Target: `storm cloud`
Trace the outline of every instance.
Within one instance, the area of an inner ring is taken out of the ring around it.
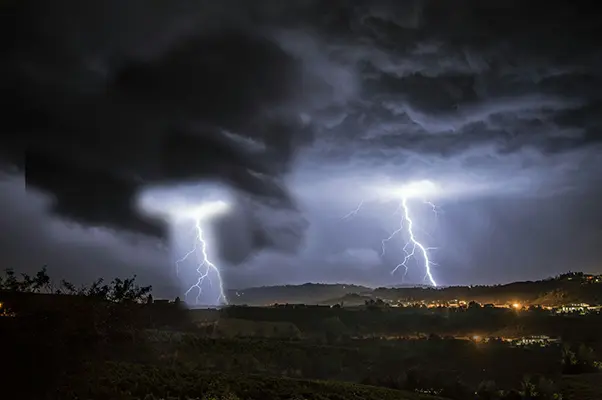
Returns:
[[[20,4],[18,10],[24,23],[15,27],[21,42],[11,54],[6,67],[10,75],[8,98],[12,108],[12,125],[4,141],[15,164],[24,166],[27,185],[49,192],[55,198],[54,211],[64,217],[91,224],[161,236],[164,231],[155,223],[140,219],[131,205],[135,193],[150,184],[192,181],[217,180],[260,202],[277,203],[292,214],[296,213],[294,203],[282,181],[283,174],[289,171],[298,147],[312,140],[311,126],[301,120],[304,77],[299,62],[257,29],[235,26],[236,20],[216,8],[212,15],[223,23],[207,26],[207,8],[196,8],[191,16],[176,8],[165,10],[159,4],[145,23],[117,38],[114,34],[115,24],[126,29],[125,24],[140,22],[132,7],[141,12],[147,4],[114,2],[94,6],[95,12],[65,0],[65,6],[77,23],[68,22],[55,8],[44,15],[27,9],[33,2]],[[193,28],[181,30],[180,25],[195,17]],[[261,219],[252,218],[259,223],[252,230],[262,231]],[[294,232],[298,242],[303,232]]]
[[[446,188],[437,200],[443,212],[434,220],[428,208],[415,210],[436,251],[437,273],[443,283],[486,282],[539,277],[570,269],[595,269],[602,237],[597,202],[602,181],[602,51],[596,40],[602,30],[591,2],[554,3],[514,1],[301,1],[185,1],[177,2],[109,1],[87,5],[67,0],[48,6],[32,0],[16,3],[13,24],[17,39],[5,52],[2,85],[7,114],[2,150],[4,159],[28,172],[31,184],[55,195],[55,212],[89,225],[161,235],[161,227],[137,214],[131,207],[131,197],[150,185],[174,186],[214,180],[233,189],[236,206],[217,226],[221,257],[242,267],[224,272],[231,285],[239,287],[267,283],[318,280],[391,284],[390,270],[399,262],[402,244],[381,255],[381,241],[399,226],[395,203],[381,199],[379,187],[426,179]],[[25,169],[23,155],[27,153],[64,165],[61,174],[49,167]],[[361,202],[364,206],[354,219],[339,220]],[[423,273],[418,266],[408,277],[420,282]],[[104,184],[85,186],[86,177]]]

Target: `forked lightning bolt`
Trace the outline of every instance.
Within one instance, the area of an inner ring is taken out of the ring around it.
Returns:
[[[194,219],[195,241],[193,248],[180,259],[176,261],[176,273],[178,273],[179,268],[179,264],[183,262],[195,253],[198,259],[196,271],[199,275],[197,282],[190,287],[185,293],[187,297],[193,290],[197,289],[196,304],[199,304],[199,300],[203,290],[203,285],[206,279],[212,287],[212,283],[210,274],[213,270],[217,278],[219,287],[219,294],[217,299],[217,303],[228,304],[227,298],[226,298],[221,275],[219,268],[211,262],[207,253],[207,245],[204,236],[200,218]]]
[[[386,244],[398,234],[403,231],[405,226],[409,238],[403,248],[405,255],[403,261],[396,266],[391,272],[392,275],[401,267],[405,268],[404,278],[408,272],[408,267],[407,263],[413,258],[417,256],[418,251],[423,260],[425,271],[425,280],[429,280],[432,286],[438,286],[432,274],[431,267],[437,265],[430,260],[429,251],[434,248],[426,247],[418,241],[414,233],[414,223],[412,219],[410,209],[408,205],[408,199],[404,196],[396,212],[401,212],[400,226],[390,236],[382,240],[382,250],[381,255],[385,256]],[[356,216],[363,205],[363,200],[355,209],[340,219],[344,220]],[[438,208],[434,203],[426,201],[424,203],[430,206],[435,214],[438,215]]]
[[[408,271],[407,262],[411,259],[416,256],[416,251],[420,252],[423,260],[425,271],[425,280],[428,279],[432,286],[438,286],[432,275],[431,268],[435,264],[430,260],[429,251],[433,248],[427,248],[416,239],[414,232],[414,224],[410,214],[410,211],[407,198],[403,198],[400,204],[400,211],[402,211],[402,215],[399,228],[393,232],[390,236],[382,241],[382,256],[385,252],[385,244],[397,234],[403,230],[404,222],[406,223],[409,239],[404,246],[403,249],[405,255],[403,261],[396,266],[391,272],[393,275],[402,265],[405,269],[404,278]],[[436,213],[436,207],[432,202],[424,202],[432,206],[434,212]]]

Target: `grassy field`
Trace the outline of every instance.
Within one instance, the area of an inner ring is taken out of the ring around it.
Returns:
[[[226,371],[240,373],[256,373],[310,379],[327,379],[359,382],[367,377],[400,374],[412,369],[429,372],[451,379],[458,377],[465,383],[475,387],[485,380],[493,379],[501,389],[518,388],[525,374],[540,374],[554,379],[561,374],[560,348],[515,348],[480,345],[465,340],[353,340],[331,344],[256,338],[220,339],[205,338],[192,335],[183,335],[178,339],[166,339],[152,332],[149,336],[153,343],[151,347],[159,355],[161,364],[166,362],[193,365],[197,370],[214,371]]]
[[[255,375],[204,373],[192,370],[174,369],[167,367],[160,368],[146,365],[123,363],[107,363],[102,366],[92,367],[85,374],[87,378],[69,384],[70,393],[61,395],[61,399],[86,399],[90,400],[101,399],[126,400],[239,400],[436,400],[440,398],[427,395],[349,383],[278,378]]]
[[[564,400],[598,400],[602,399],[602,373],[595,373],[593,374],[572,375],[564,376],[561,382],[561,388]]]

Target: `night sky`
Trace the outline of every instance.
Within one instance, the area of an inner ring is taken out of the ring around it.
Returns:
[[[161,193],[161,205],[182,198],[198,202],[222,192],[232,206],[230,213],[211,221],[213,260],[221,266],[227,288],[311,282],[343,282],[378,286],[425,282],[423,264],[410,262],[408,275],[389,273],[403,258],[404,234],[391,240],[382,256],[380,243],[400,225],[399,200],[386,195],[393,187],[427,179],[440,188],[432,198],[410,199],[415,236],[430,249],[434,275],[440,285],[497,283],[543,278],[569,270],[602,273],[602,50],[597,39],[602,31],[595,2],[491,1],[342,1],[209,1],[109,0],[94,2],[21,0],[3,5],[0,91],[3,101],[0,196],[0,253],[2,266],[30,273],[47,264],[50,275],[79,282],[135,274],[160,297],[181,294],[174,270],[173,226],[140,212],[139,200],[150,193]],[[364,202],[354,218],[342,218]],[[437,215],[423,199],[437,204]]]

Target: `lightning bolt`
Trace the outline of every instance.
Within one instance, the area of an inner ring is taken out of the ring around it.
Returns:
[[[386,238],[381,241],[381,256],[384,256],[386,251],[386,244],[406,228],[407,233],[409,238],[402,249],[404,253],[404,259],[391,272],[392,275],[401,267],[405,268],[404,279],[407,274],[409,269],[407,264],[410,260],[416,257],[418,252],[422,258],[425,271],[425,275],[424,279],[429,281],[432,286],[436,287],[437,284],[432,274],[431,267],[437,265],[430,260],[429,250],[434,250],[435,248],[425,246],[419,242],[414,233],[414,223],[412,219],[410,209],[408,205],[408,199],[404,196],[394,214],[401,213],[400,226]],[[365,202],[361,201],[355,209],[341,218],[343,220],[356,216]],[[437,217],[440,209],[433,203],[425,200],[424,203],[430,206]]]
[[[228,304],[223,285],[223,282],[219,268],[210,261],[207,251],[207,244],[204,237],[200,218],[195,218],[194,221],[195,242],[193,248],[183,256],[183,257],[176,261],[176,273],[179,274],[179,265],[195,253],[198,259],[196,271],[199,275],[197,282],[190,287],[185,293],[187,297],[193,290],[197,289],[196,304],[199,304],[199,300],[203,290],[203,285],[206,279],[212,287],[213,283],[209,274],[213,271],[217,279],[219,287],[219,294],[217,299],[217,303]]]
[[[352,217],[355,217],[361,209],[364,203],[364,201],[362,200],[355,209],[350,212],[341,218],[341,220],[345,220]]]
[[[396,230],[387,238],[382,241],[382,255],[384,255],[386,242],[392,239],[397,234],[402,231],[405,221],[407,228],[409,239],[404,246],[403,249],[405,255],[403,261],[396,266],[391,272],[393,275],[402,265],[405,269],[404,278],[408,271],[407,262],[416,256],[417,250],[421,255],[423,260],[425,271],[425,280],[429,280],[432,286],[436,287],[437,284],[432,275],[431,267],[436,264],[430,260],[429,251],[433,249],[426,247],[417,240],[414,233],[414,223],[411,217],[407,198],[403,198],[398,209],[403,211],[401,220],[400,221],[400,227]],[[424,202],[432,206],[434,212],[437,214],[437,208],[432,202]]]

